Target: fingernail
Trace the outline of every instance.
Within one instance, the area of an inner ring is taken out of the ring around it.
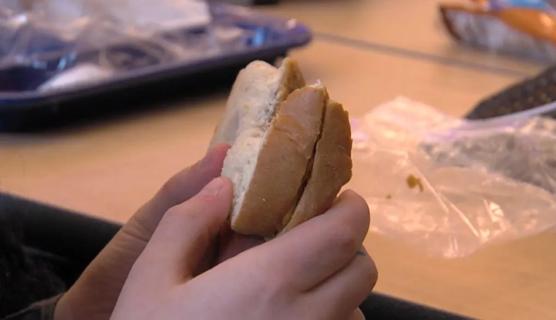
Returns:
[[[210,182],[202,189],[201,194],[204,195],[212,196],[216,196],[220,193],[224,186],[223,179],[219,177],[217,177]]]

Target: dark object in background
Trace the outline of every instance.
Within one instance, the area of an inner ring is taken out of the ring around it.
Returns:
[[[13,196],[0,193],[0,219],[16,221],[21,227],[23,244],[26,259],[30,261],[42,261],[42,265],[50,265],[52,272],[40,283],[52,283],[59,285],[61,279],[66,287],[70,287],[80,273],[115,234],[119,230],[120,226],[116,224],[44,205]],[[444,319],[455,320],[468,318],[379,294],[373,292],[360,307],[367,319],[407,320],[412,319]],[[44,292],[39,296],[19,295],[20,305],[24,302],[30,303],[38,297],[42,298],[49,292],[56,294],[61,291],[59,286],[52,286],[52,291]],[[0,297],[6,294],[4,287],[0,285]],[[33,264],[39,268],[34,271],[40,271],[41,264]],[[0,305],[4,305],[4,300],[0,299]],[[10,230],[3,230],[9,234]],[[16,248],[22,246],[17,243]],[[23,256],[19,250],[19,257]],[[4,315],[0,312],[0,318]]]
[[[0,218],[4,221],[10,221],[12,226],[15,226],[21,235],[20,239],[27,254],[34,258],[44,259],[52,262],[53,271],[59,275],[66,287],[71,286],[81,272],[115,234],[119,230],[120,225],[103,220],[44,205],[7,194],[0,193]]]
[[[61,279],[55,274],[53,263],[46,257],[22,245],[22,236],[21,231],[17,223],[10,222],[7,218],[0,214],[0,318],[20,310],[37,301],[49,298],[64,291],[65,286]]]
[[[372,293],[360,306],[360,308],[367,320],[378,320],[382,319],[387,320],[457,320],[472,319],[463,316],[435,309],[425,306],[401,300],[385,295],[377,293]]]
[[[467,119],[475,120],[491,118],[506,115],[539,107],[556,101],[556,65],[550,67],[542,72],[538,75],[513,85],[481,101],[475,106],[471,112],[466,115]],[[546,115],[556,119],[556,113]]]
[[[7,315],[23,309],[35,302],[52,297],[63,292],[72,285],[82,271],[111,238],[119,228],[118,225],[61,210],[48,207],[32,202],[0,193],[0,319]]]

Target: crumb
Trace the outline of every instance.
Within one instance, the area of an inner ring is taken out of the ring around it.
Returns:
[[[421,179],[413,175],[409,175],[406,179],[406,182],[408,186],[410,189],[414,189],[417,186],[420,192],[424,192],[424,187],[422,183]]]

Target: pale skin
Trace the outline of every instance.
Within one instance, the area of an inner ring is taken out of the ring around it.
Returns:
[[[144,205],[124,226],[84,272],[77,282],[62,298],[56,306],[55,320],[95,319],[162,319],[362,319],[357,307],[371,291],[377,279],[376,267],[368,254],[361,254],[362,243],[369,226],[369,212],[365,201],[354,192],[345,191],[329,211],[264,244],[260,239],[236,234],[229,230],[227,217],[232,201],[232,186],[229,180],[219,176],[227,146],[221,145],[214,148],[198,163],[172,177],[151,200]]]

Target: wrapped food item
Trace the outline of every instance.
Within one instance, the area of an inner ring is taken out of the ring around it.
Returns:
[[[556,1],[552,0],[492,0],[475,0],[475,2],[478,2],[488,6],[493,9],[497,9],[502,8],[511,7],[532,8],[542,10],[554,11],[556,5]]]
[[[444,24],[451,35],[457,40],[465,44],[486,49],[494,52],[511,54],[548,62],[556,62],[556,10],[551,2],[538,0],[527,1],[521,0],[476,0],[464,3],[440,4],[440,10]]]
[[[353,157],[353,176],[348,187],[358,192],[367,200],[373,212],[371,230],[423,250],[431,255],[452,258],[467,256],[490,244],[507,242],[556,228],[556,120],[539,115],[556,111],[556,103],[541,109],[524,111],[493,119],[477,121],[464,120],[448,116],[431,107],[407,98],[400,97],[372,109],[361,118],[352,118]]]

